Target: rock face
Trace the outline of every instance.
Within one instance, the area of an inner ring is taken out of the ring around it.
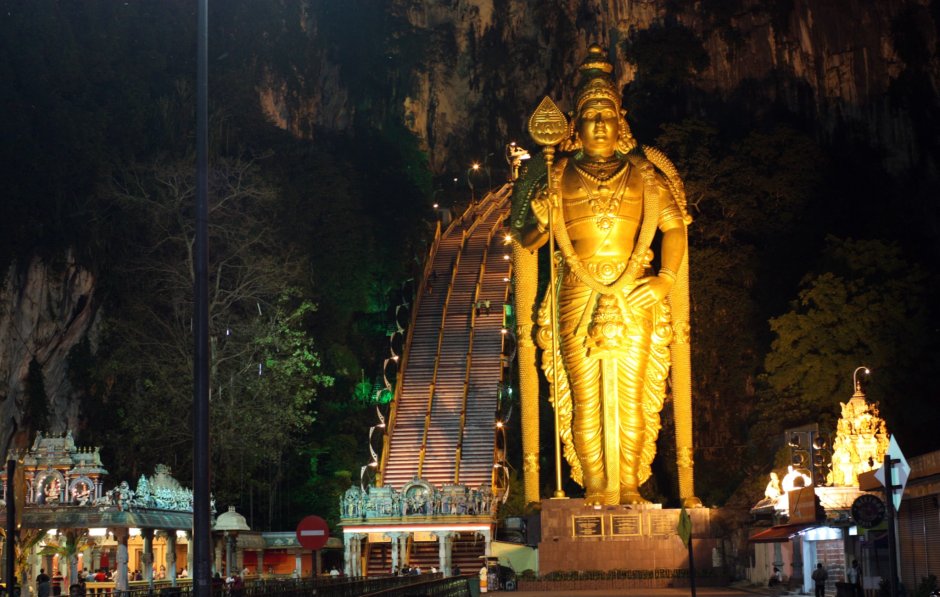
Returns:
[[[493,154],[500,156],[506,142],[515,138],[525,143],[524,120],[545,93],[566,107],[573,74],[589,43],[596,41],[612,48],[649,28],[670,24],[689,29],[707,52],[709,64],[692,78],[693,85],[720,98],[747,93],[755,104],[782,104],[801,117],[814,121],[821,134],[830,134],[842,125],[861,126],[874,143],[892,148],[887,160],[902,168],[920,159],[907,110],[899,110],[898,96],[905,92],[900,82],[918,79],[926,89],[936,90],[940,80],[940,62],[937,58],[937,11],[924,0],[779,0],[773,3],[755,0],[676,2],[669,0],[530,0],[525,2],[492,0],[394,0],[384,4],[386,13],[399,17],[398,30],[392,31],[387,45],[390,61],[398,55],[395,40],[410,34],[422,40],[422,52],[417,64],[402,60],[388,78],[409,83],[391,85],[384,99],[358,97],[346,84],[355,63],[338,64],[329,57],[342,56],[344,49],[320,52],[320,64],[298,64],[298,77],[314,77],[319,84],[305,87],[316,91],[304,97],[290,96],[283,82],[272,76],[259,85],[259,100],[273,121],[299,135],[308,134],[315,126],[342,130],[356,120],[357,112],[368,103],[371,114],[396,115],[426,143],[435,172]],[[315,41],[329,19],[313,9],[304,12],[303,30]],[[632,82],[637,70],[620,56],[620,82]],[[375,102],[386,102],[382,109],[375,109]]]
[[[96,313],[94,303],[95,279],[91,273],[76,264],[71,254],[58,263],[48,263],[35,256],[25,267],[14,264],[7,271],[0,294],[0,451],[5,449],[13,433],[35,423],[25,420],[24,406],[29,368],[34,358],[40,366],[47,399],[48,416],[45,431],[61,434],[78,426],[79,403],[68,377],[68,357],[70,350],[92,331]]]

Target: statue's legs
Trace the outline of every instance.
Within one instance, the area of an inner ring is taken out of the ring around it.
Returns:
[[[588,358],[584,335],[578,333],[577,326],[581,320],[592,291],[585,286],[563,284],[559,301],[561,348],[564,366],[572,392],[573,411],[572,434],[575,448],[581,464],[587,504],[616,504],[620,496],[605,496],[606,479],[604,467],[603,430],[601,411],[600,370],[596,359]]]
[[[626,313],[627,329],[625,336],[623,356],[618,361],[618,393],[620,412],[620,504],[645,503],[639,492],[639,468],[647,431],[644,409],[644,383],[647,371],[651,341],[650,336],[652,325],[649,310],[632,309]]]

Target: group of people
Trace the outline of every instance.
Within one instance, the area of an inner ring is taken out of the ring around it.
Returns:
[[[845,576],[845,583],[851,586],[852,597],[861,597],[864,595],[862,587],[862,577],[860,568],[857,560],[853,560],[850,566],[846,569]],[[829,575],[827,570],[823,563],[818,563],[811,575],[814,585],[815,597],[825,597],[825,588]],[[774,565],[772,574],[769,582],[769,586],[774,586],[782,583],[782,574],[778,567]]]
[[[397,575],[400,576],[419,575],[422,573],[419,566],[410,566],[406,565],[398,569]],[[431,573],[435,573],[437,572],[436,568],[432,567],[431,569]]]

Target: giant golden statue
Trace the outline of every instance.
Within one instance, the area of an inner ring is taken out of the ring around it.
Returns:
[[[693,491],[692,435],[688,303],[687,215],[683,187],[673,165],[657,149],[638,147],[630,133],[610,65],[599,46],[593,45],[583,65],[570,124],[547,97],[530,120],[530,132],[543,149],[541,157],[532,160],[514,191],[512,219],[514,268],[523,419],[524,475],[527,501],[538,501],[538,378],[535,370],[536,344],[542,349],[542,368],[549,382],[559,435],[574,480],[584,486],[587,504],[624,504],[645,502],[638,488],[650,475],[671,366],[680,496],[686,506],[700,505]],[[551,283],[536,313],[537,249],[549,243],[552,247]]]

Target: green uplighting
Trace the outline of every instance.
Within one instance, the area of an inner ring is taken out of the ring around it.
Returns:
[[[394,395],[392,391],[388,389],[383,389],[377,394],[376,399],[379,405],[386,405],[392,402]]]

